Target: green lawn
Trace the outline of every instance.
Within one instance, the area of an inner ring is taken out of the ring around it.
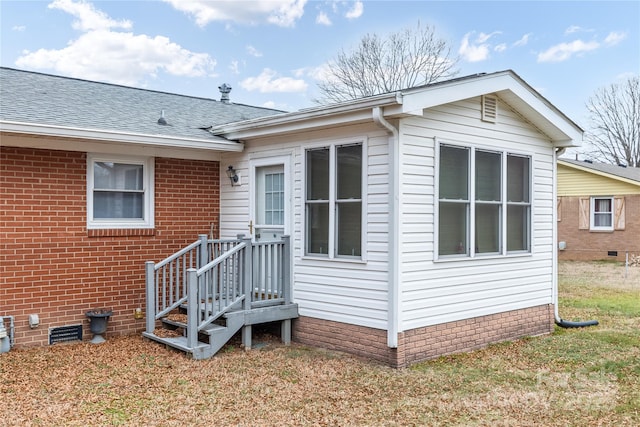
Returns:
[[[553,334],[494,345],[472,353],[444,357],[397,371],[345,355],[297,345],[286,347],[267,335],[255,338],[268,344],[260,349],[246,352],[231,344],[210,361],[195,361],[139,337],[110,338],[103,345],[69,344],[0,354],[0,426],[88,426],[104,425],[149,426],[226,425],[261,426],[292,425],[425,426],[640,426],[640,267],[634,267],[625,279],[624,267],[609,263],[563,263],[560,267],[560,313],[565,320],[600,320],[600,326],[581,329],[557,329]]]

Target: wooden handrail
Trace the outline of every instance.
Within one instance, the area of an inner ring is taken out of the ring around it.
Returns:
[[[206,235],[201,235],[199,239],[157,264],[149,260],[146,264],[146,299],[147,317],[146,329],[149,334],[155,330],[155,321],[187,302],[187,342],[190,347],[197,345],[198,332],[234,307],[250,310],[253,308],[291,303],[290,258],[290,237],[285,235],[281,241],[252,243],[250,239],[243,236],[230,240],[209,240]],[[243,330],[243,337],[250,332],[250,325]],[[210,257],[217,255],[218,249],[224,251],[209,262]]]

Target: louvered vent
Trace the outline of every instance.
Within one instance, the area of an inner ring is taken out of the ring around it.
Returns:
[[[484,95],[486,96],[482,96],[482,120],[488,122],[495,123],[497,119],[498,108],[498,104],[496,96],[490,96]]]
[[[82,340],[82,324],[78,325],[64,326],[50,329],[49,336],[49,345],[54,344],[58,342],[66,342],[71,341]]]

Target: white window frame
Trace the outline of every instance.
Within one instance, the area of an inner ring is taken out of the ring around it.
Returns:
[[[368,160],[367,139],[362,137],[357,139],[334,140],[310,144],[302,147],[303,151],[302,156],[302,197],[301,257],[308,259],[326,259],[338,261],[367,262],[367,256],[366,222],[367,202],[367,172]],[[361,208],[361,234],[360,238],[361,246],[359,256],[338,255],[337,241],[338,237],[337,210],[338,206],[336,182],[337,178],[337,161],[336,152],[337,148],[351,145],[358,145],[362,146],[361,187],[361,196],[360,200]],[[329,222],[328,254],[307,253],[307,153],[315,149],[324,149],[329,149]]]
[[[97,154],[89,153],[87,156],[87,229],[146,229],[154,227],[154,157],[127,156],[106,154]],[[143,218],[139,220],[123,219],[94,219],[94,214],[93,210],[94,202],[94,165],[98,162],[111,162],[121,164],[141,165],[143,168]]]
[[[434,211],[435,220],[434,235],[434,261],[481,259],[519,255],[533,255],[533,196],[534,192],[532,187],[534,166],[534,160],[532,154],[512,152],[508,150],[474,145],[467,143],[436,140],[436,162],[435,173],[434,198],[436,205]],[[440,209],[440,150],[442,145],[469,150],[468,179],[468,199],[459,201],[468,205],[467,229],[468,230],[467,241],[463,243],[463,253],[455,254],[440,255],[439,243],[440,223],[439,213]],[[477,151],[501,153],[501,192],[500,237],[501,243],[499,252],[481,253],[476,253],[475,246],[475,237],[476,211],[476,204],[483,204],[476,201],[475,168]],[[508,156],[524,157],[529,159],[529,203],[508,202],[507,191],[507,162]],[[508,219],[507,210],[510,205],[524,205],[529,207],[526,250],[508,251],[507,223]]]
[[[615,211],[615,202],[613,196],[591,196],[590,199],[590,231],[614,231],[615,217],[614,213]],[[595,208],[597,200],[609,200],[610,202],[611,210],[607,213],[610,215],[611,221],[610,220],[611,226],[595,226]]]

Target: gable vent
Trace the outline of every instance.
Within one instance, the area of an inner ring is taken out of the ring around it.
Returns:
[[[494,96],[482,95],[482,120],[488,122],[495,123],[497,119],[498,109],[498,105],[497,98]]]

